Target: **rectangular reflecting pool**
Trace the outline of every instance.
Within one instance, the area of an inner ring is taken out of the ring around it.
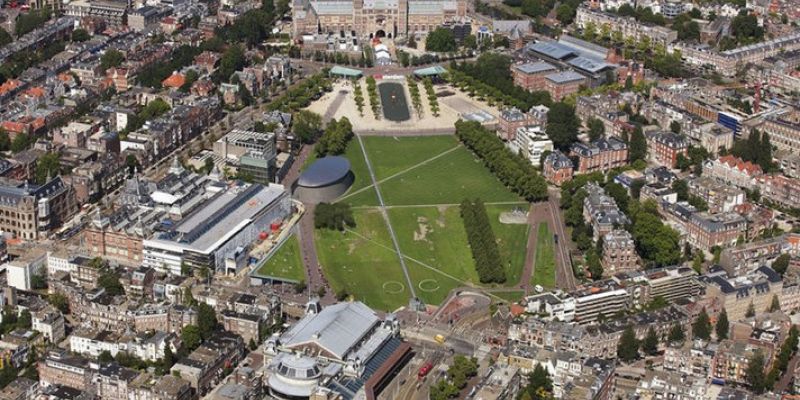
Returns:
[[[402,84],[393,82],[386,82],[378,84],[378,89],[385,118],[391,121],[405,121],[410,119],[410,110],[405,95],[405,91]]]

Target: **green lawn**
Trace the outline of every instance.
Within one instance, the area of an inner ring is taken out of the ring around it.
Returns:
[[[405,256],[409,257],[406,262],[418,296],[428,303],[437,304],[444,300],[451,289],[466,285],[481,285],[475,268],[458,206],[448,207],[414,207],[389,209],[390,219],[397,235],[401,250]],[[498,219],[501,212],[511,210],[513,206],[488,206],[487,211],[491,220],[493,230],[498,239],[500,251],[508,280],[506,286],[511,286],[519,284],[524,263],[528,232],[527,225],[513,225],[500,223]]]
[[[384,179],[449,150],[454,149],[437,159],[394,177],[380,184],[391,222],[396,232],[417,295],[428,304],[440,304],[453,288],[465,285],[480,285],[457,206],[441,207],[435,205],[460,203],[464,198],[480,198],[486,202],[520,202],[520,206],[527,207],[521,199],[506,188],[465,148],[459,147],[455,136],[431,136],[427,137],[366,137],[362,138],[377,178]],[[376,207],[378,203],[358,141],[354,139],[350,144],[345,155],[350,161],[357,181],[342,200],[352,205],[358,226],[355,230],[380,244],[368,241],[355,235],[317,230],[315,238],[320,261],[334,290],[343,289],[376,309],[391,310],[408,303],[409,291],[385,224]],[[497,238],[508,279],[506,286],[519,286],[525,257],[528,229],[526,225],[504,225],[497,219],[501,212],[513,209],[514,205],[488,205],[487,209]],[[390,207],[403,205],[424,205],[420,207]]]
[[[381,180],[391,176],[419,163],[429,159],[457,146],[458,142],[455,136],[447,135],[443,136],[420,136],[382,137],[370,136],[362,138],[375,173],[377,179]]]
[[[503,212],[512,211],[515,206],[509,205],[488,205],[486,207],[492,227],[498,242],[501,257],[505,266],[507,279],[506,286],[513,286],[521,284],[520,280],[522,276],[527,249],[526,250],[529,232],[529,225],[525,224],[504,224],[499,221],[499,215]],[[518,207],[526,208],[528,204],[521,204]]]
[[[465,198],[479,198],[486,202],[518,201],[521,199],[505,187],[466,149],[462,147],[444,156],[385,182],[380,185],[385,202],[389,205],[415,205],[458,204]],[[373,160],[373,163],[381,162]]]
[[[355,210],[354,215],[357,225],[353,230],[360,235],[327,230],[315,230],[315,243],[320,263],[334,291],[344,289],[358,300],[362,301],[374,308],[386,311],[390,311],[407,304],[410,296],[397,255],[393,250],[387,228],[380,213],[376,210]]]
[[[258,276],[278,278],[293,282],[305,281],[306,278],[301,256],[299,241],[296,236],[290,236],[272,256],[260,266],[256,272]]]
[[[532,280],[533,285],[540,285],[546,288],[551,288],[555,287],[555,269],[554,242],[553,237],[546,223],[540,223],[538,228],[534,270]]]
[[[418,296],[428,303],[437,304],[441,302],[452,288],[470,284],[478,284],[478,277],[467,242],[466,233],[457,207],[414,207],[389,209],[390,219],[397,235],[401,250],[406,256],[420,263],[407,259],[406,262]],[[442,273],[432,270],[426,266],[434,268]],[[448,274],[456,279],[449,278]]]
[[[524,297],[524,291],[518,291],[492,292],[491,294],[509,302],[516,302],[520,300]],[[496,300],[498,299],[493,299]]]

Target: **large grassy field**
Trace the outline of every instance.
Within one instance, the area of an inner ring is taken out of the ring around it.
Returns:
[[[555,287],[555,270],[554,241],[553,236],[546,223],[540,223],[538,227],[536,248],[534,270],[532,277],[532,285],[540,285],[546,288],[551,288]]]
[[[354,215],[357,225],[353,232],[342,233],[337,231],[323,230],[315,230],[315,243],[320,263],[334,291],[344,289],[358,300],[362,301],[374,308],[389,311],[408,303],[410,296],[397,255],[392,248],[391,241],[386,225],[378,210],[355,210]]]
[[[466,198],[479,198],[485,202],[496,202],[517,201],[521,199],[505,187],[468,150],[462,147],[444,156],[381,184],[381,190],[387,204],[396,206],[401,205],[420,205],[457,204]]]
[[[305,273],[302,261],[299,243],[296,235],[288,238],[272,256],[257,269],[256,275],[275,278],[295,282],[305,281]]]
[[[447,136],[415,137],[362,137],[368,155],[372,163],[377,180],[382,180],[438,155],[459,145],[455,136],[445,135]]]
[[[454,136],[432,136],[428,137],[366,137],[362,139],[378,180],[390,178],[379,185],[388,209],[390,221],[396,232],[417,295],[429,304],[439,304],[453,288],[466,285],[480,286],[457,204],[465,198],[480,198],[485,202],[518,202],[521,207],[527,206],[521,199],[502,185],[467,149],[460,147]],[[326,274],[335,291],[342,288],[374,307],[389,310],[407,304],[409,293],[399,261],[393,249],[387,226],[376,208],[378,204],[358,142],[355,138],[345,153],[356,175],[356,183],[341,200],[352,205],[358,225],[356,231],[378,243],[370,242],[351,233],[344,234],[319,230],[316,235],[317,249]],[[506,286],[519,285],[525,257],[528,230],[526,225],[505,225],[498,221],[499,213],[513,209],[514,205],[491,205],[487,208],[500,248],[508,279]],[[442,156],[421,165],[417,165],[438,155]]]

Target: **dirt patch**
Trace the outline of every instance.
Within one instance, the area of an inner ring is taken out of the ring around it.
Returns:
[[[427,235],[431,230],[428,224],[427,218],[423,217],[418,217],[417,220],[418,225],[418,229],[414,233],[414,241],[427,241]]]
[[[528,224],[528,219],[527,212],[520,209],[509,211],[510,212],[504,212],[499,215],[499,221],[504,224]]]
[[[437,225],[441,228],[444,228],[446,225],[445,213],[446,213],[448,207],[446,206],[437,206],[437,210],[439,214],[436,221]]]

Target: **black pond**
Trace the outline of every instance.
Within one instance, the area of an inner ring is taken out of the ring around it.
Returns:
[[[410,113],[403,86],[399,83],[382,83],[378,85],[378,89],[381,99],[384,117],[391,121],[405,121],[410,119]]]

